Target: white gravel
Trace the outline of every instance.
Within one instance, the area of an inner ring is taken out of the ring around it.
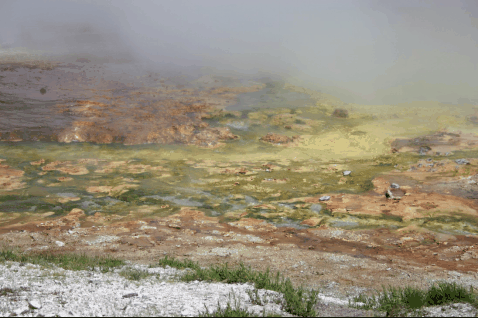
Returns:
[[[263,305],[252,304],[248,292],[254,291],[253,284],[229,284],[200,282],[196,281],[188,283],[180,282],[178,277],[188,271],[160,267],[150,268],[144,265],[130,264],[107,273],[96,271],[73,271],[55,267],[47,268],[31,264],[21,264],[17,262],[6,262],[0,265],[0,316],[162,316],[195,316],[206,311],[213,312],[218,308],[218,303],[223,308],[229,303],[234,307],[239,306],[261,316],[264,310],[268,313],[274,312],[284,316],[292,316],[282,311],[280,305],[282,294],[268,290],[258,290]],[[422,308],[421,316],[466,316],[478,314],[477,310],[468,304],[449,304],[451,305]],[[133,270],[146,271],[152,275],[138,281],[130,280],[120,275],[121,272]],[[347,307],[348,300],[336,298],[329,295],[319,294],[320,303],[331,304]]]
[[[103,273],[96,271],[72,271],[59,268],[44,268],[38,265],[22,264],[15,262],[0,263],[0,316],[154,316],[196,316],[207,309],[211,312],[217,309],[218,301],[223,308],[229,301],[233,307],[237,302],[242,307],[261,315],[264,310],[290,316],[287,312],[282,312],[278,303],[283,296],[276,292],[260,289],[259,294],[263,300],[265,306],[253,305],[246,291],[253,290],[253,284],[231,284],[195,282],[186,283],[178,281],[178,275],[185,272],[170,268],[148,268],[147,266],[130,264],[113,272]],[[134,269],[147,271],[155,275],[136,281],[128,280],[118,273],[126,269]],[[9,292],[7,288],[14,291]]]

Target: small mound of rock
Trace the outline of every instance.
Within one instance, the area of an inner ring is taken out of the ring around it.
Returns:
[[[293,136],[292,138],[284,135],[273,133],[268,133],[268,134],[260,138],[261,141],[267,142],[275,144],[287,144],[292,142],[298,139],[300,137],[298,136]]]
[[[387,190],[386,194],[385,194],[388,199],[399,200],[405,195],[405,191],[399,188],[392,188],[392,187]]]
[[[337,109],[336,108],[332,114],[333,117],[344,118],[348,118],[348,111],[346,109],[338,108]]]

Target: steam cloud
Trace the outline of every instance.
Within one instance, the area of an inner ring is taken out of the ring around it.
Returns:
[[[199,1],[111,0],[95,1],[1,0],[0,5],[0,46],[5,47],[25,47],[53,52],[57,54],[85,53],[122,58],[132,58],[160,65],[212,67],[217,69],[252,74],[259,71],[280,75],[292,82],[333,94],[348,102],[377,104],[424,100],[458,103],[478,103],[478,81],[477,70],[478,48],[478,4],[475,0],[465,1],[407,1],[332,0],[312,1],[225,1],[219,0]]]

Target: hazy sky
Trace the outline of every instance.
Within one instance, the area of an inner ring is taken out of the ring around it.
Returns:
[[[194,0],[187,1],[131,0],[92,1],[0,0],[0,45],[23,46],[59,52],[93,52],[97,54],[129,54],[156,62],[180,65],[212,66],[219,69],[253,73],[259,70],[295,76],[306,85],[336,94],[347,102],[389,103],[416,100],[436,100],[446,102],[475,98],[478,105],[478,1],[436,0],[432,1],[404,0],[397,1],[341,0],[260,1]]]

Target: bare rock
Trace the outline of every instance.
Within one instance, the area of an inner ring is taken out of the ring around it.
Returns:
[[[336,108],[332,114],[333,117],[342,118],[348,118],[348,111],[345,109],[337,108],[337,110]]]

